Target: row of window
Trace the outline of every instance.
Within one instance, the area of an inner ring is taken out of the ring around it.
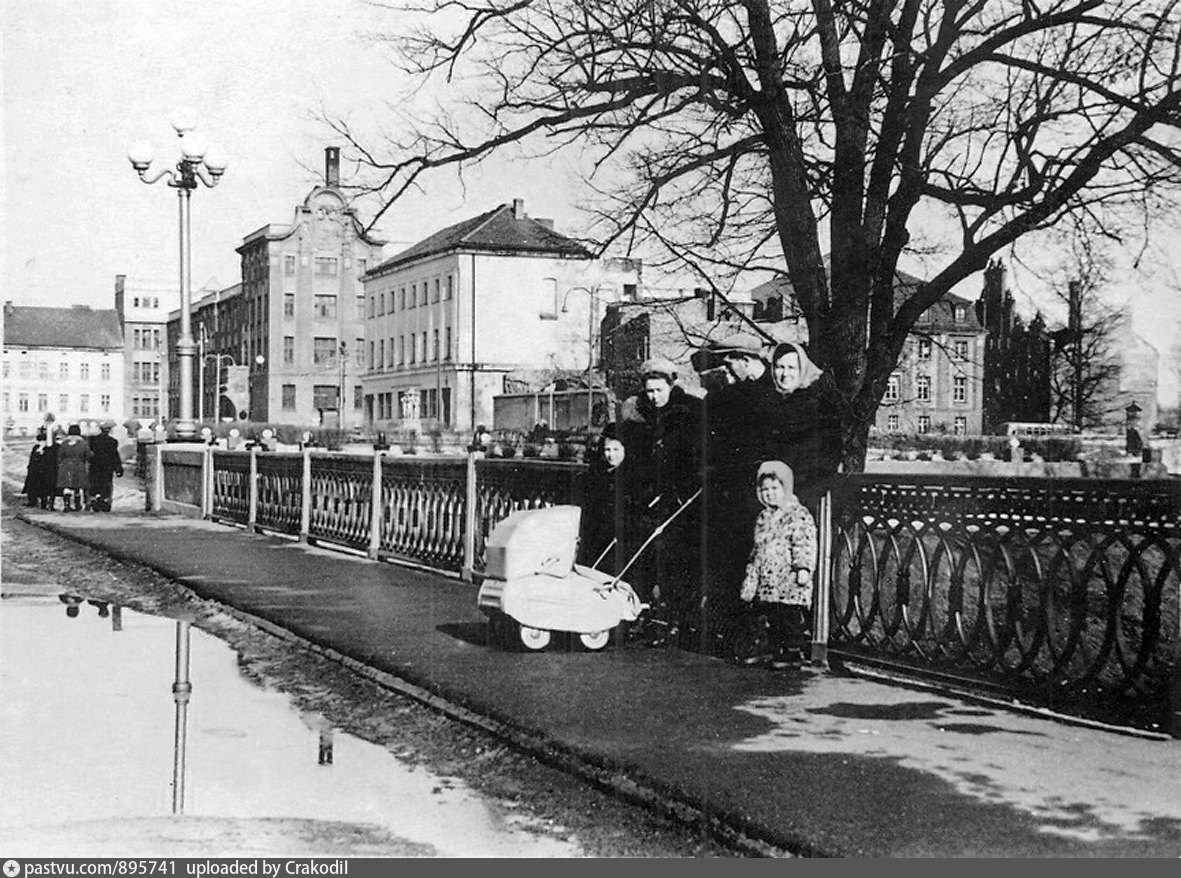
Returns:
[[[317,318],[336,319],[338,315],[337,296],[332,294],[315,294],[313,298],[313,316]],[[295,293],[284,293],[283,308],[283,315],[285,319],[293,319],[295,315]],[[361,295],[355,298],[355,316],[358,321],[364,319],[365,297]]]
[[[50,411],[49,405],[50,393],[39,393],[34,396],[25,392],[21,392],[16,395],[16,411],[24,413],[34,410],[39,413],[46,413]],[[62,393],[58,395],[56,412],[62,414],[71,412],[71,394]],[[83,393],[77,396],[77,412],[82,413],[91,413],[91,394]],[[101,394],[98,398],[98,411],[102,413],[109,413],[111,408],[111,394]],[[6,392],[3,395],[3,409],[5,413],[11,412],[12,399],[10,393]]]
[[[340,388],[335,385],[314,385],[312,389],[313,399],[313,408],[319,410],[339,408]],[[297,388],[295,384],[282,384],[281,389],[281,408],[290,411],[297,409]],[[363,397],[361,385],[354,385],[352,389],[353,398],[352,405],[355,410],[361,409]]]
[[[966,362],[969,357],[969,339],[953,339],[951,345],[950,356],[953,362]],[[930,361],[932,357],[933,343],[930,338],[920,338],[917,342],[917,360],[922,361]]]
[[[155,296],[133,296],[133,307],[140,308],[150,308],[155,309],[159,307],[159,297]]]
[[[51,364],[45,361],[35,362],[23,358],[19,363],[19,378],[27,380],[51,380]],[[62,361],[58,363],[57,380],[70,380],[72,372],[71,364],[67,361]],[[91,376],[91,363],[79,363],[79,380],[89,380]],[[105,362],[100,365],[100,380],[107,381],[111,379],[111,364]],[[3,377],[7,379],[10,375],[10,361],[4,360],[2,370]]]
[[[931,417],[927,415],[918,415],[917,420],[917,432],[921,434],[929,433],[931,429]],[[965,416],[955,416],[953,420],[953,431],[955,435],[965,435],[967,426],[967,420]],[[897,433],[900,429],[900,415],[890,413],[887,417],[887,431]]]
[[[338,364],[337,357],[338,353],[347,360],[348,353],[347,342],[341,342],[338,346],[336,337],[314,337],[313,342],[313,364],[324,366],[334,366]],[[282,360],[284,365],[295,365],[295,336],[284,336],[282,340]],[[359,367],[364,366],[364,339],[357,338],[354,344],[354,362]]]
[[[448,425],[452,420],[452,389],[448,387],[437,388],[431,387],[422,389],[412,388],[400,391],[393,391],[378,393],[372,397],[373,415],[376,420],[387,420],[395,418],[406,420],[429,419],[437,419]]]
[[[383,339],[376,342],[370,341],[368,353],[368,369],[379,370],[389,367],[443,360],[450,361],[452,357],[452,330],[446,326],[441,346],[440,330],[435,329],[429,334],[425,331],[419,334],[414,333],[400,336],[396,339]]]
[[[313,260],[313,275],[319,277],[339,277],[339,261],[338,257],[316,256]],[[297,254],[284,254],[284,277],[294,277],[297,272]],[[367,258],[356,258],[356,275],[359,279],[367,270]]]
[[[160,350],[162,345],[162,330],[159,328],[143,327],[134,327],[132,331],[133,350]]]
[[[399,287],[395,294],[394,290],[382,291],[369,297],[367,317],[381,316],[426,305],[444,300],[452,300],[454,293],[454,278],[450,275],[410,283]]]
[[[157,394],[150,396],[133,396],[131,400],[131,415],[135,417],[142,418],[154,419],[158,417],[160,412],[159,398]]]
[[[952,379],[952,388],[951,401],[955,404],[966,404],[968,400],[968,380],[966,375],[955,375]],[[932,401],[932,380],[930,375],[917,375],[915,379],[915,401],[928,403]],[[893,373],[889,378],[883,402],[898,402],[901,398],[901,376]]]

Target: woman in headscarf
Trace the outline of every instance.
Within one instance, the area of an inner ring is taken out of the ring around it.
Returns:
[[[775,393],[765,397],[766,410],[760,438],[760,456],[762,460],[781,460],[789,466],[794,475],[796,494],[805,507],[815,513],[819,498],[828,487],[842,460],[842,446],[839,413],[835,387],[828,373],[824,373],[808,356],[803,346],[795,343],[779,343],[774,347],[770,360]]]

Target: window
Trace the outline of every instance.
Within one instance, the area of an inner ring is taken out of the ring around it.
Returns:
[[[58,408],[60,412],[64,412],[68,411],[68,404],[69,398],[68,394],[63,393],[59,395],[59,403]]]
[[[953,360],[963,362],[968,359],[968,341],[964,339],[960,339],[953,342]]]
[[[453,298],[453,277],[449,275],[446,279],[445,290],[445,299],[449,300]]]
[[[47,381],[50,377],[49,364],[46,362],[39,362],[37,365],[38,380]]]
[[[335,384],[331,385],[313,385],[313,407],[318,410],[331,409],[338,409],[339,403],[339,388]]]
[[[425,305],[427,304],[428,296],[428,283],[424,280],[421,287],[421,295],[420,304]]]
[[[2,375],[4,378],[8,378],[10,373],[10,365],[8,361],[4,359],[2,369]]]
[[[105,381],[109,381],[111,377],[111,368],[109,363],[102,363],[100,369],[101,380]]]
[[[293,318],[295,315],[295,295],[292,293],[285,293],[283,299],[283,316],[287,318]]]
[[[23,412],[29,412],[29,398],[27,393],[20,393],[18,396],[18,411]]]
[[[421,332],[421,346],[420,353],[422,362],[426,362],[428,357],[428,340],[427,332]]]
[[[931,379],[929,375],[920,375],[916,377],[917,399],[922,402],[929,402],[931,399]]]
[[[335,257],[315,257],[314,262],[314,274],[319,277],[336,277],[338,274],[338,259]]]
[[[416,361],[416,351],[417,347],[416,342],[416,336],[412,333],[409,337],[408,354],[408,360],[409,364],[414,364]]]
[[[281,407],[285,410],[294,410],[296,407],[296,386],[293,384],[283,384],[281,388]]]
[[[355,297],[355,320],[361,320],[365,319],[365,310],[366,300],[364,295],[359,295]]]
[[[64,380],[69,380],[69,364],[66,360],[59,363],[59,379]],[[5,376],[7,376],[7,362],[5,365]]]
[[[375,343],[371,340],[368,344],[368,366],[369,370],[373,370],[374,364]]]
[[[963,375],[957,375],[953,377],[953,391],[952,398],[954,403],[962,404],[967,402],[967,378]]]
[[[930,416],[926,415],[920,415],[918,418],[918,425],[917,432],[921,434],[925,434],[930,432]]]
[[[367,313],[367,317],[371,318],[375,316],[376,310],[376,297],[371,295],[368,300]]]
[[[100,397],[100,410],[104,413],[109,413],[111,404],[111,396],[108,394],[102,394]]]
[[[440,280],[436,277],[433,281],[431,296],[430,300],[432,303],[440,301]]]
[[[354,385],[353,390],[353,406],[354,410],[361,410],[363,406],[363,389],[361,385]]]
[[[958,323],[962,323],[966,321],[966,306],[962,304],[955,304],[952,309],[953,317],[953,322]]]
[[[445,341],[444,358],[448,361],[450,361],[452,357],[452,334],[450,326],[445,328]]]
[[[286,365],[293,365],[295,361],[295,352],[294,347],[295,343],[294,336],[284,336],[282,342],[282,351],[283,363]]]
[[[440,340],[439,329],[434,329],[432,337],[432,359],[437,362],[440,358]]]
[[[37,398],[37,411],[43,413],[48,411],[48,394],[40,393]]]
[[[379,367],[384,368],[386,364],[386,355],[385,340],[379,340]]]
[[[337,352],[336,339],[333,337],[314,337],[313,342],[313,361],[314,365],[323,366],[335,366],[337,359]]]
[[[918,339],[917,352],[917,359],[920,361],[930,361],[932,352],[932,343],[930,339]]]
[[[886,390],[882,401],[898,401],[900,397],[900,376],[892,373],[889,377]]]
[[[953,424],[953,428],[955,435],[964,435],[966,432],[966,416],[955,416]]]
[[[7,413],[10,411],[10,397],[9,393],[5,392],[3,394],[3,411]]]
[[[358,258],[356,262],[356,274],[358,278],[365,274],[367,270],[367,258]]]
[[[284,255],[284,275],[290,277],[296,276],[296,256],[292,254]]]
[[[365,362],[364,357],[364,338],[356,338],[354,348],[355,356],[355,364],[359,367],[363,367]]]
[[[79,399],[79,411],[83,413],[89,412],[89,394],[80,394]]]
[[[399,289],[399,310],[405,310],[407,306],[406,301],[406,290],[404,286]]]
[[[898,432],[900,425],[900,419],[898,414],[891,414],[887,416],[887,430],[891,432]]]
[[[89,363],[81,363],[79,369],[79,375],[80,379],[85,380],[89,380]]]
[[[337,314],[337,301],[336,296],[328,295],[315,295],[313,298],[313,307],[315,316],[322,318],[336,318]]]
[[[417,301],[417,283],[411,285],[410,294],[408,298],[408,308],[412,308],[416,307]]]

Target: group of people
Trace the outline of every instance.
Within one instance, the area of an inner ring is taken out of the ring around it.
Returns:
[[[606,427],[586,475],[581,561],[620,576],[635,587],[660,624],[650,642],[667,642],[731,654],[741,632],[761,624],[768,634],[754,654],[731,657],[783,667],[798,662],[806,649],[817,551],[815,508],[842,459],[839,413],[832,379],[815,365],[801,344],[779,343],[766,354],[758,345],[707,348],[697,367],[724,366],[725,381],[699,398],[678,383],[678,366],[661,357],[642,364],[642,392],[624,402],[617,422]]]
[[[114,423],[103,421],[97,434],[88,438],[82,436],[80,425],[71,423],[64,435],[55,432],[52,436],[46,427],[39,429],[29,459],[25,482],[22,490],[28,506],[49,510],[55,510],[57,497],[61,496],[63,512],[80,511],[85,508],[98,512],[112,510],[113,478],[124,474],[118,442],[111,434]]]

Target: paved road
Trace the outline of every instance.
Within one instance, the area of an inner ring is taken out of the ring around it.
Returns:
[[[756,849],[842,856],[1181,856],[1181,797],[1176,778],[1181,744],[1074,726],[875,681],[814,673],[746,669],[680,650],[630,648],[596,654],[579,651],[512,652],[487,645],[473,587],[448,577],[192,519],[148,516],[124,502],[112,516],[27,512],[29,519],[124,559],[145,564],[197,592],[301,640],[373,677],[471,712],[469,717],[611,787],[748,839]]]

